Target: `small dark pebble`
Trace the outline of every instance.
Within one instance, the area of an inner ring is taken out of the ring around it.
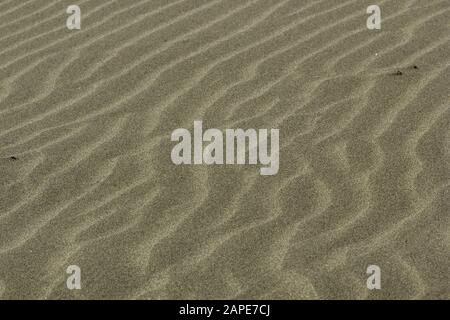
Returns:
[[[17,160],[17,157],[13,156],[12,155],[9,159],[14,161]]]
[[[419,69],[417,65],[414,65],[413,68],[415,69]]]
[[[397,71],[395,75],[396,75],[400,76],[404,74],[400,71]]]

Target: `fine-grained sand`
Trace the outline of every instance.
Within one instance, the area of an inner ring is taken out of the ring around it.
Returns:
[[[0,0],[0,299],[289,299],[450,299],[450,1],[444,0],[270,0]],[[207,128],[280,128],[280,170],[276,176],[261,176],[256,166],[175,166],[170,159],[172,130],[192,127],[194,120],[201,120]],[[73,32],[66,28],[66,8],[75,3],[82,9],[82,30]],[[366,8],[373,3],[382,8],[382,30],[368,31]],[[77,264],[82,271],[81,290],[66,289],[66,267]],[[382,290],[368,290],[366,269],[370,265],[380,266]]]

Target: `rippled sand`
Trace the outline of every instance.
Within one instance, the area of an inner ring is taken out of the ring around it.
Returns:
[[[381,0],[382,31],[371,31],[366,28],[366,9],[373,0],[84,0],[74,1],[34,0],[1,0],[0,9],[0,295],[4,299],[232,299],[414,299],[450,299],[450,1]],[[277,176],[261,176],[254,166],[174,166],[171,161],[171,132],[178,127],[191,128],[194,120],[202,120],[206,128],[280,128],[280,170]],[[82,31],[67,31],[65,10],[69,4],[78,4],[82,11]],[[73,264],[82,267],[82,290],[66,289],[66,267]],[[368,265],[380,265],[383,289],[370,291],[366,287]]]

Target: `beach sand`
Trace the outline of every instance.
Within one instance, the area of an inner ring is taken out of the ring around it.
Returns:
[[[450,299],[450,1],[381,0],[382,30],[367,30],[367,8],[373,0],[108,0],[22,0],[1,0],[0,13],[0,299]],[[175,166],[171,160],[171,132],[178,128],[192,128],[194,120],[201,120],[206,128],[280,128],[280,170],[275,176],[260,176],[258,166]],[[66,29],[66,7],[77,3],[82,11],[82,30]],[[82,290],[67,290],[68,265],[80,266]],[[367,290],[368,265],[378,265],[381,270],[381,290]]]

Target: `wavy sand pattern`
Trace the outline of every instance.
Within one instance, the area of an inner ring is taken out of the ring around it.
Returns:
[[[450,299],[450,1],[446,0],[379,0],[383,16],[382,31],[368,31],[366,8],[375,1],[371,0],[81,0],[1,0],[0,9],[0,294],[2,299],[124,299],[267,298],[278,299]],[[194,120],[201,120],[208,128],[280,128],[280,172],[274,176],[261,176],[254,166],[174,166],[170,160],[172,130],[182,127],[191,128]],[[82,267],[82,290],[67,291],[65,268],[73,263]],[[82,8],[82,31],[68,31],[65,10],[72,3]],[[382,290],[366,289],[366,267],[374,263],[382,269]]]

